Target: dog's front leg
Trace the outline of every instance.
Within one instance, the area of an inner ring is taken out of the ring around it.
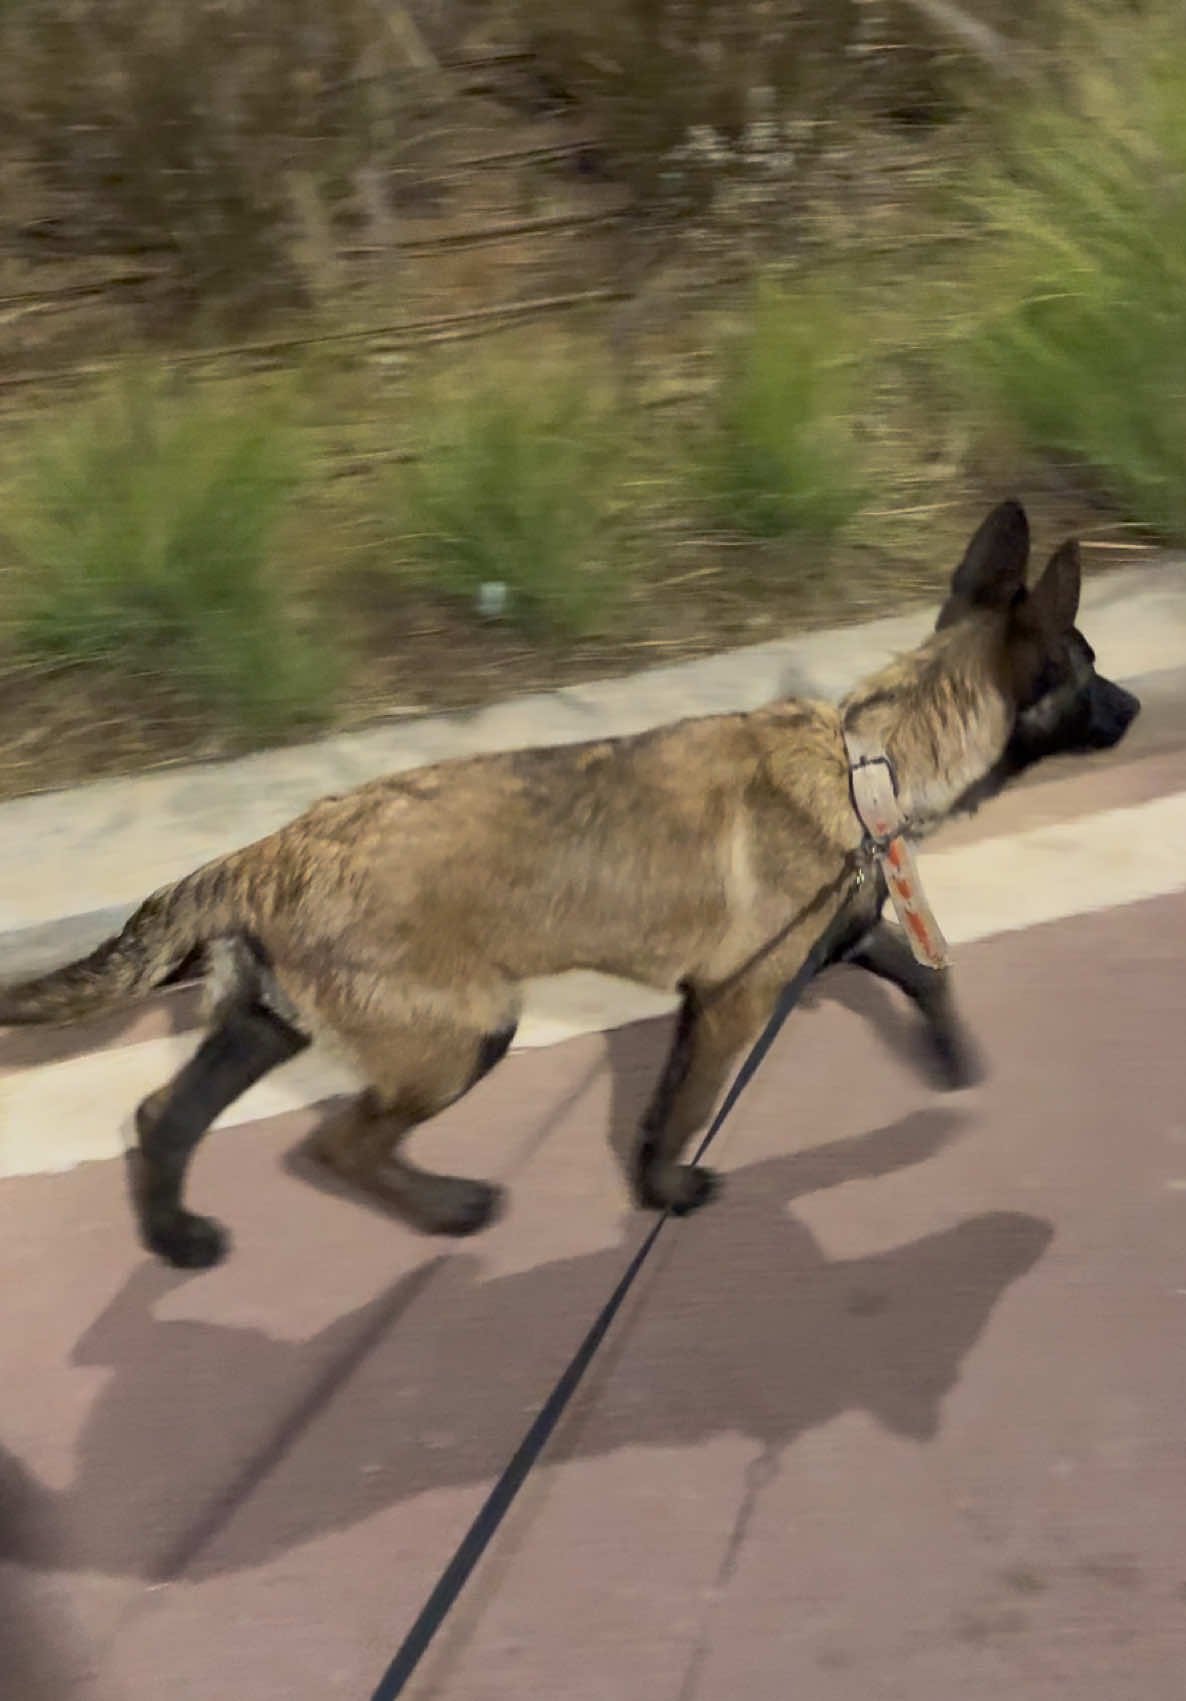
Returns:
[[[845,960],[895,985],[913,1001],[924,1017],[933,1054],[944,1084],[953,1089],[970,1087],[982,1079],[985,1071],[976,1047],[958,1015],[952,994],[949,969],[935,970],[916,960],[902,930],[881,920]]]
[[[775,997],[768,987],[742,984],[718,994],[685,985],[673,1043],[651,1105],[644,1116],[632,1159],[632,1187],[637,1204],[653,1209],[671,1209],[675,1215],[685,1215],[707,1202],[717,1190],[719,1180],[712,1169],[679,1161],[687,1143],[708,1118],[739,1051],[760,1033]]]

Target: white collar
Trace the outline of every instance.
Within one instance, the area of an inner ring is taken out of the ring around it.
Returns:
[[[849,770],[850,796],[869,848],[879,864],[897,915],[916,960],[935,970],[945,968],[949,961],[948,947],[924,893],[912,849],[905,835],[907,828],[899,802],[897,778],[891,760],[882,747],[864,742],[858,734],[843,730]]]

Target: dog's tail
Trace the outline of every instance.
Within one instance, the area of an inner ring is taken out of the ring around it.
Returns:
[[[128,1004],[167,982],[208,941],[247,929],[249,917],[242,913],[246,894],[236,875],[241,853],[210,864],[151,895],[136,909],[119,934],[101,944],[87,956],[30,980],[0,989],[0,1026],[67,1023]]]

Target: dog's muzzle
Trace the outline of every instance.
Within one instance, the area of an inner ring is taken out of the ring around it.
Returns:
[[[1097,678],[1093,683],[1090,701],[1090,716],[1087,732],[1087,740],[1090,747],[1096,749],[1107,749],[1118,743],[1140,711],[1140,701],[1134,694],[1112,681]]]

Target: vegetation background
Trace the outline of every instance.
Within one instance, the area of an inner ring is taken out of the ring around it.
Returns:
[[[1045,531],[1079,530],[1096,565],[1186,536],[1186,20],[1182,0],[610,0],[591,11],[539,0],[0,0],[0,796],[196,755],[213,755],[752,641],[789,626],[870,615],[932,593],[988,501],[1019,490]]]

